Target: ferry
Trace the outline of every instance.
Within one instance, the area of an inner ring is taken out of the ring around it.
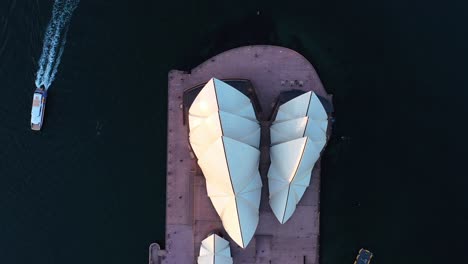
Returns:
[[[47,91],[44,87],[40,87],[35,90],[33,97],[32,107],[31,114],[31,129],[34,130],[38,131],[41,129],[43,122],[45,110],[45,106],[47,95]]]
[[[354,264],[368,264],[370,263],[373,256],[373,254],[368,250],[364,249],[360,249],[355,261]]]

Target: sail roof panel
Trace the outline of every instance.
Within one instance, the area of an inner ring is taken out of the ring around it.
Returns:
[[[200,247],[200,251],[197,263],[200,264],[232,264],[233,262],[229,245],[229,242],[214,233],[203,240]]]
[[[270,205],[276,217],[281,223],[285,223],[292,215],[297,205],[310,183],[313,168],[327,140],[326,133],[328,125],[328,116],[319,99],[315,93],[311,92],[307,92],[279,106],[275,120],[272,125],[270,130],[271,142],[270,154],[271,160],[271,165],[268,174],[268,181],[270,193]]]
[[[232,239],[241,247],[246,247],[253,236],[259,220],[259,209],[262,184],[258,169],[260,154],[258,149],[260,138],[260,127],[255,118],[255,113],[249,98],[234,88],[218,80],[212,78],[199,93],[189,110],[190,143],[194,152],[198,158],[198,163],[206,179],[207,192],[214,207],[221,219],[223,226]]]

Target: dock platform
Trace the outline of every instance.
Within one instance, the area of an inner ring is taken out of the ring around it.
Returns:
[[[270,162],[268,151],[261,151],[260,172],[263,183],[259,224],[253,239],[245,249],[238,247],[224,231],[220,219],[210,201],[206,191],[205,180],[195,158],[190,151],[187,124],[184,124],[183,103],[183,94],[185,90],[207,81],[213,77],[220,79],[247,79],[251,81],[259,100],[262,110],[259,117],[262,128],[261,149],[267,150],[270,144],[269,129],[270,123],[269,119],[277,98],[281,92],[296,89],[307,91],[311,90],[332,103],[332,96],[327,94],[313,66],[300,54],[292,50],[282,47],[261,45],[241,47],[224,52],[206,61],[189,72],[173,70],[169,72],[168,99],[167,158],[166,241],[164,250],[157,252],[158,247],[152,247],[149,263],[180,264],[196,263],[201,241],[213,232],[221,232],[230,243],[234,263],[257,264],[318,264],[320,200],[320,160],[316,163],[310,187],[306,191],[291,219],[282,226],[272,212],[268,202],[268,192],[267,173]]]

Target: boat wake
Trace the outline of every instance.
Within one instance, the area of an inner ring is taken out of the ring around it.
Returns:
[[[52,16],[45,33],[42,53],[39,62],[39,68],[36,75],[35,83],[37,88],[44,86],[47,90],[52,82],[53,82],[59,66],[66,42],[66,38],[68,30],[69,23],[73,13],[77,6],[78,6],[79,0],[55,0],[53,7]]]

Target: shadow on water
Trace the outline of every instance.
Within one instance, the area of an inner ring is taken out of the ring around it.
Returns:
[[[185,52],[186,58],[178,64],[178,67],[185,70],[189,70],[195,67],[204,61],[218,54],[233,48],[249,45],[256,45],[265,44],[274,45],[279,44],[276,32],[276,26],[273,18],[269,15],[246,14],[242,18],[217,25],[214,29],[202,33],[203,35],[197,40],[193,42],[191,48]]]

